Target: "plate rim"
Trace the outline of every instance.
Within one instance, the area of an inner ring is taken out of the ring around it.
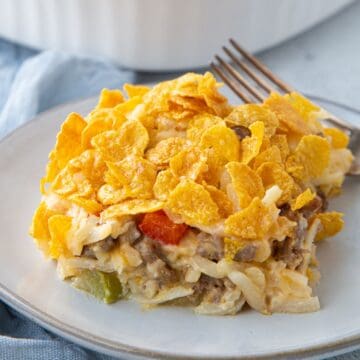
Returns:
[[[261,360],[273,359],[275,357],[281,359],[294,359],[300,356],[308,358],[318,358],[324,355],[338,355],[353,351],[360,348],[360,327],[356,334],[346,336],[340,339],[300,349],[274,352],[270,354],[252,355],[225,356],[197,355],[180,355],[159,351],[153,351],[119,342],[106,339],[68,324],[48,314],[30,303],[25,299],[9,289],[0,282],[0,300],[34,322],[48,330],[74,343],[94,351],[100,352],[117,357],[126,354],[145,358],[156,359],[186,360],[190,359],[207,360],[238,360],[242,359]],[[45,116],[52,113],[72,105],[80,107],[88,103],[95,102],[98,96],[91,96],[60,104],[44,111],[36,115],[30,120],[9,132],[0,141],[0,145],[12,137],[19,131],[29,126],[31,126]]]

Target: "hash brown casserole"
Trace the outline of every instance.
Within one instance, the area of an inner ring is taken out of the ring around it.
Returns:
[[[57,270],[60,277],[108,304],[127,297],[134,299],[145,307],[166,303],[192,306],[198,313],[219,315],[234,314],[240,311],[245,303],[261,313],[317,311],[320,302],[311,289],[319,277],[316,247],[323,239],[340,231],[343,225],[342,213],[327,210],[328,199],[338,194],[353,158],[347,147],[349,139],[346,134],[335,128],[324,128],[319,121],[327,116],[325,112],[298,93],[292,93],[282,96],[274,92],[261,104],[245,104],[232,107],[218,89],[220,85],[210,73],[200,74],[188,73],[174,80],[163,82],[153,87],[125,84],[124,91],[103,89],[97,106],[85,118],[72,112],[62,124],[55,146],[50,153],[45,177],[41,180],[42,199],[34,215],[30,231],[36,243],[48,258],[57,259]]]

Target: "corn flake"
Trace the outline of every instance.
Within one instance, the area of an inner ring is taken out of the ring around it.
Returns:
[[[251,202],[245,209],[241,210],[230,216],[228,218],[225,222],[225,233],[230,236],[240,237],[240,238],[249,240],[262,239],[267,233],[274,222],[274,218],[271,212],[268,207],[267,208],[257,196]]]
[[[67,247],[67,236],[72,226],[72,218],[68,216],[64,215],[54,215],[48,219],[48,224],[50,236],[49,247],[49,254],[51,258],[56,259],[62,256],[69,257],[70,253]]]
[[[118,203],[126,199],[127,198],[127,194],[125,189],[123,188],[119,189],[112,186],[108,184],[103,184],[99,189],[97,193],[97,199],[101,204],[106,205],[113,205]]]
[[[182,150],[189,146],[189,142],[185,139],[180,137],[171,137],[161,141],[153,148],[147,151],[146,158],[153,163],[160,166],[164,166],[168,164],[169,160],[176,155]]]
[[[142,98],[139,96],[135,96],[117,105],[113,108],[114,112],[117,114],[123,115],[130,120],[130,116],[129,116],[142,101]]]
[[[98,103],[96,107],[97,109],[106,108],[111,108],[124,101],[124,99],[123,95],[121,91],[116,89],[112,90],[106,89],[106,88],[101,91],[100,97]]]
[[[215,125],[203,132],[200,143],[200,148],[205,149],[211,149],[215,153],[218,158],[223,158],[225,163],[231,161],[239,161],[240,157],[240,142],[237,136],[234,131],[227,127],[222,125]]]
[[[207,159],[206,154],[196,147],[192,147],[181,151],[176,155],[170,159],[169,166],[174,176],[179,177],[183,177],[195,180],[199,177],[199,175],[207,171],[207,167],[206,163]]]
[[[60,196],[67,197],[75,193],[79,196],[88,198],[92,195],[94,195],[97,190],[104,182],[104,173],[106,169],[106,165],[98,153],[94,150],[86,150],[79,156],[71,160],[67,165],[57,176],[51,185],[51,190]]]
[[[260,121],[264,123],[264,133],[270,137],[274,135],[276,130],[279,125],[279,122],[275,114],[267,108],[261,105],[257,104],[245,104],[235,107],[225,120],[227,122],[249,128],[251,124]]]
[[[57,140],[54,148],[49,155],[49,161],[46,172],[45,181],[49,182],[53,181],[57,174],[65,167],[69,160],[79,155],[83,149],[81,143],[81,134],[86,125],[85,120],[79,115],[75,113],[70,113],[62,125],[60,131],[57,136]]]
[[[202,135],[206,130],[215,125],[225,125],[225,122],[219,117],[214,115],[208,114],[198,114],[192,118],[189,122],[186,135],[188,139],[194,143],[198,143],[201,139]]]
[[[162,201],[166,201],[170,194],[175,188],[178,184],[179,183],[179,179],[173,175],[172,171],[169,169],[161,171],[157,174],[156,180],[153,189],[154,194],[157,199]]]
[[[278,147],[273,145],[268,148],[260,153],[259,155],[255,157],[253,165],[253,168],[256,169],[261,165],[266,162],[275,162],[281,164],[282,164],[282,158],[281,153]]]
[[[249,128],[251,132],[251,137],[245,137],[241,143],[242,157],[242,162],[247,164],[254,158],[259,154],[263,142],[264,136],[264,123],[260,121],[257,121],[251,124]]]
[[[122,160],[126,156],[130,154],[143,155],[149,141],[149,136],[145,127],[137,120],[125,122],[118,131],[111,130],[102,133],[92,138],[91,143],[101,154],[104,160],[114,162]]]
[[[261,178],[248,166],[242,163],[238,162],[229,162],[225,167],[230,177],[230,183],[234,192],[235,192],[240,208],[244,208],[248,206],[254,197],[258,197],[262,198],[264,194],[264,189]],[[227,190],[230,190],[227,185]]]
[[[316,236],[316,241],[319,241],[324,239],[324,238],[336,235],[337,233],[341,231],[344,225],[344,222],[342,218],[344,214],[337,212],[328,212],[324,213],[316,214],[316,218],[320,220],[321,223],[320,228]]]
[[[125,215],[134,215],[152,212],[162,209],[164,204],[162,201],[151,199],[131,199],[123,202],[119,204],[113,205],[109,207],[102,212],[101,217],[105,220],[113,218],[121,217]]]
[[[223,171],[224,162],[224,158],[219,157],[218,154],[213,151],[213,149],[207,149],[207,171],[202,174],[201,179],[205,181],[209,184],[216,186],[218,186],[220,181],[221,175]]]
[[[41,202],[34,214],[29,232],[31,236],[35,238],[38,246],[46,253],[48,248],[48,243],[50,239],[50,234],[49,230],[48,223],[49,218],[56,214],[54,211],[48,208],[45,202]]]
[[[283,166],[278,163],[272,162],[266,162],[261,165],[256,171],[256,172],[260,177],[265,188],[267,189],[275,185],[276,185],[282,190],[282,194],[280,198],[277,202],[277,205],[280,205],[290,201],[292,198],[298,194],[300,190],[298,186],[294,181],[292,177],[287,173]]]
[[[310,179],[319,177],[329,165],[330,155],[330,146],[327,140],[322,137],[315,135],[307,135],[302,137],[293,154],[288,157],[286,164],[287,171],[293,176],[300,180],[306,181]]]
[[[312,119],[314,114],[320,111],[320,108],[314,104],[306,98],[300,94],[295,92],[291,92],[290,94],[286,94],[284,97],[298,112],[300,114],[302,118],[308,121]]]
[[[348,146],[349,142],[349,136],[345,133],[339,129],[335,128],[325,128],[324,131],[325,135],[326,135],[331,138],[331,144],[333,148],[338,149],[346,148]]]
[[[177,79],[175,89],[172,93],[172,99],[177,96],[177,100],[182,97],[185,101],[193,98],[192,102],[197,99],[198,104],[202,103],[206,106],[204,109],[202,104],[199,108],[203,112],[212,113],[221,117],[227,116],[231,109],[226,98],[217,91],[219,85],[213,75],[209,71],[202,76],[198,74],[190,73],[184,75]]]
[[[282,161],[285,162],[288,155],[289,155],[290,151],[287,139],[287,136],[283,134],[276,134],[270,138],[270,144],[275,146],[278,147],[278,148],[280,152]]]
[[[127,120],[124,115],[119,113],[113,108],[103,108],[92,111],[88,116],[87,119],[88,122],[81,135],[81,142],[84,149],[91,147],[91,139],[95,136],[103,132],[110,130],[118,130],[122,124]]]
[[[190,225],[196,226],[197,225],[211,225],[219,221],[220,219],[219,209],[209,193],[203,186],[190,180],[184,180],[178,184],[174,190],[171,193],[166,204],[165,209],[176,215],[181,216],[184,222]]]
[[[87,198],[83,196],[77,194],[73,194],[68,197],[68,201],[69,200],[73,203],[86,210],[88,213],[93,214],[98,214],[102,211],[103,207],[102,204],[101,204],[94,199]]]
[[[272,93],[264,102],[264,105],[268,108],[274,113],[275,113],[279,121],[280,126],[287,132],[293,132],[302,135],[309,134],[310,130],[308,126],[304,120],[299,112],[282,96],[276,93]]]
[[[134,98],[132,97],[138,96],[142,97],[152,89],[148,87],[143,85],[135,85],[126,83],[124,86],[124,89],[127,94],[129,98]]]
[[[218,207],[220,216],[223,218],[226,218],[234,212],[232,203],[228,196],[225,193],[214,186],[206,184],[206,182],[203,182],[203,185],[205,188],[209,193],[212,199],[216,204]]]
[[[291,206],[291,210],[295,211],[300,209],[307,205],[308,204],[315,198],[316,194],[314,193],[308,188],[308,189],[304,191],[304,192],[297,196],[297,198],[292,202]]]
[[[134,198],[151,198],[153,195],[152,190],[156,177],[156,166],[149,161],[135,155],[131,155],[116,163],[107,162],[108,169],[105,175],[105,180],[107,184],[109,184],[115,188],[123,188],[127,197]]]

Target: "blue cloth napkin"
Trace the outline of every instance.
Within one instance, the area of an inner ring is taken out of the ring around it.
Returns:
[[[102,88],[117,88],[122,87],[123,83],[135,81],[135,73],[122,70],[107,62],[96,59],[83,58],[71,56],[67,54],[51,51],[37,52],[0,39],[0,138],[44,110],[65,102],[98,94]],[[109,357],[84,350],[48,332],[0,302],[0,359],[30,359],[43,360],[62,359],[66,360],[101,359],[110,359]]]

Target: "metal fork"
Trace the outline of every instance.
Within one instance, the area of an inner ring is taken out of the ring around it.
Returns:
[[[231,61],[227,61],[219,55],[215,55],[216,62],[211,62],[211,67],[214,71],[244,103],[263,102],[270,93],[275,91],[281,93],[289,93],[296,90],[281,80],[254,56],[245,50],[234,40],[229,39],[230,47],[223,46],[222,48]],[[360,166],[359,162],[360,154],[360,128],[341,119],[328,112],[328,118],[323,120],[349,134],[350,138],[349,148],[356,157],[347,175],[360,175]]]

